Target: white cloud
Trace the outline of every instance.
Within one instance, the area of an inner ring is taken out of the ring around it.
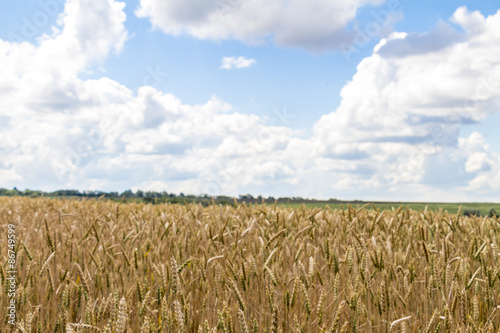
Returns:
[[[125,16],[123,12],[124,3],[112,1],[81,1],[71,0],[66,3],[64,12],[60,15],[59,20],[61,29],[54,29],[54,35],[40,37],[38,45],[26,43],[12,43],[0,40],[0,70],[3,74],[0,79],[0,118],[4,118],[5,124],[0,133],[2,157],[6,162],[7,176],[1,178],[4,184],[15,184],[21,182],[27,184],[46,178],[49,184],[56,177],[51,165],[63,154],[69,157],[65,140],[73,141],[91,126],[93,120],[99,117],[95,106],[119,96],[126,89],[107,79],[86,82],[78,79],[78,74],[103,60],[113,50],[119,52],[128,35],[124,26]]]
[[[345,30],[346,25],[354,19],[359,8],[368,4],[373,5],[380,5],[387,0],[357,0],[341,1],[319,0],[278,0],[274,1],[258,0],[175,0],[171,1],[155,0],[140,0],[140,6],[136,11],[136,16],[149,18],[153,26],[160,29],[168,34],[177,35],[186,34],[201,39],[210,39],[214,40],[233,39],[251,43],[261,42],[270,37],[279,45],[299,47],[315,50],[336,49],[341,42],[352,43],[355,32]],[[396,13],[400,8],[400,0],[390,0],[394,13],[390,14],[388,10],[375,13],[376,20],[382,20],[381,24],[385,25],[385,17]]]
[[[256,63],[256,59],[247,59],[241,56],[237,58],[235,57],[223,57],[222,60],[222,64],[219,69],[237,69],[249,67],[255,63]]]
[[[39,45],[24,43],[11,43],[0,40],[0,69],[3,74],[0,78],[0,183],[4,186],[12,186],[49,189],[68,188],[117,190],[129,187],[161,188],[168,184],[168,190],[195,193],[214,191],[222,193],[233,185],[251,184],[254,179],[276,177],[276,183],[287,182],[294,172],[288,165],[282,173],[278,162],[267,162],[267,154],[283,152],[294,132],[288,128],[268,125],[263,118],[234,112],[231,106],[215,97],[201,105],[187,105],[171,94],[161,92],[151,87],[140,87],[135,97],[131,90],[106,77],[96,80],[81,80],[79,74],[90,69],[114,51],[119,52],[128,35],[124,23],[123,3],[115,1],[87,0],[69,0],[60,18],[61,26],[52,36],[44,36]],[[254,164],[261,166],[248,170],[240,166]],[[239,59],[237,65],[245,65],[246,59]]]
[[[488,154],[484,152],[478,153],[480,152],[476,152],[471,155],[468,159],[465,166],[467,172],[474,173],[480,172],[487,171],[491,170],[492,162],[488,159]]]
[[[454,23],[462,25],[465,32],[456,31],[443,24],[427,34],[396,34],[380,42],[373,54],[359,64],[357,73],[341,92],[342,102],[336,111],[321,118],[314,127],[312,137],[304,139],[302,133],[288,128],[289,122],[238,113],[228,104],[215,97],[201,105],[186,105],[175,96],[149,87],[140,87],[136,94],[112,79],[82,80],[78,75],[91,69],[112,52],[119,52],[128,35],[124,25],[123,3],[110,0],[69,0],[60,19],[60,31],[42,38],[38,44],[0,42],[0,182],[2,186],[50,189],[65,188],[116,190],[145,188],[175,192],[237,195],[242,193],[376,199],[425,200],[471,200],[496,197],[500,186],[500,157],[492,152],[480,133],[460,138],[460,126],[485,119],[500,108],[500,48],[499,44],[500,12],[487,18],[461,7],[453,17]],[[179,9],[190,20],[196,20],[188,7]]]
[[[500,12],[485,19],[479,12],[470,12],[463,7],[457,10],[451,20],[465,29],[465,34],[441,22],[435,30],[425,34],[394,34],[379,43],[371,56],[361,62],[354,77],[341,91],[342,100],[339,108],[333,113],[323,116],[314,127],[316,152],[328,162],[321,164],[329,170],[344,174],[350,169],[356,170],[349,180],[361,182],[363,186],[396,187],[402,188],[403,184],[417,183],[429,187],[472,189],[472,183],[477,188],[478,179],[492,177],[500,170],[497,166],[495,171],[492,163],[499,158],[486,147],[469,143],[480,141],[477,133],[466,139],[459,139],[459,131],[461,126],[482,121],[500,108],[500,47],[499,41]],[[364,165],[371,165],[366,174],[361,173],[357,168]],[[484,186],[495,189],[493,185],[482,182]],[[340,185],[345,186],[346,181],[342,180]]]

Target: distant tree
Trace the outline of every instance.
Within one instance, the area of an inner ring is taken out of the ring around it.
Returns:
[[[473,216],[480,217],[481,215],[480,211],[476,209],[466,209],[463,211],[463,215],[466,216],[471,217]]]
[[[134,194],[131,190],[127,190],[123,192],[120,196],[122,196],[126,198],[130,198],[134,196]]]
[[[496,217],[498,216],[494,208],[491,208],[488,215],[490,217]]]
[[[88,194],[84,193],[82,193],[77,190],[58,190],[50,193],[48,193],[48,196],[53,196],[70,197],[75,196],[80,197]]]
[[[41,196],[41,193],[38,191],[34,191],[27,189],[22,193],[23,196],[36,197]]]
[[[143,200],[146,204],[147,203],[155,204],[155,198],[151,197],[144,197]]]

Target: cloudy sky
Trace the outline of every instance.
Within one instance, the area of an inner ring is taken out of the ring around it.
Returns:
[[[44,190],[67,189],[121,191],[131,188],[197,194],[241,194],[377,200],[464,201],[498,201],[500,193],[500,5],[494,1],[334,0],[28,0],[0,2],[0,187]]]

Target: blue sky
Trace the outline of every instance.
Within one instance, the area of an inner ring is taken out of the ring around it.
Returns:
[[[75,188],[83,190],[147,189],[189,193],[240,194],[381,200],[496,201],[500,192],[500,135],[496,129],[500,126],[499,46],[500,6],[488,1],[355,0],[337,3],[325,0],[264,2],[260,0],[160,1],[39,0],[0,4],[0,123],[0,187],[43,189]]]

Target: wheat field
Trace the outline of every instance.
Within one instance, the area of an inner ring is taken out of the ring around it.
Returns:
[[[403,209],[382,211],[374,208],[316,209],[295,209],[272,206],[213,206],[165,204],[158,205],[92,200],[63,200],[16,198],[0,198],[0,254],[2,261],[0,276],[4,290],[0,295],[1,332],[349,332],[497,332],[500,325],[497,300],[500,275],[498,240],[499,222],[496,218],[461,217],[460,212],[418,211]],[[16,278],[16,327],[8,322],[8,224],[15,226]]]

